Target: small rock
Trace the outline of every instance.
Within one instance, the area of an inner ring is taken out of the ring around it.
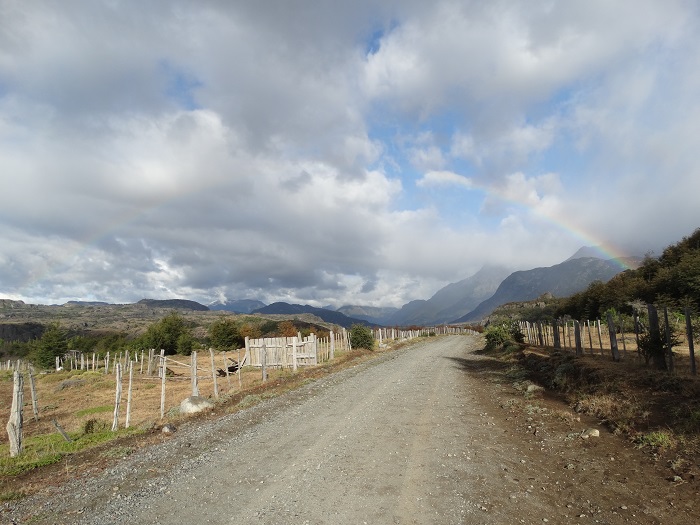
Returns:
[[[684,479],[680,476],[676,475],[673,478],[673,482],[678,483],[682,482],[683,480]]]
[[[585,429],[581,434],[582,439],[587,439],[593,437],[600,437],[600,431],[597,429]]]
[[[199,396],[191,396],[182,400],[180,404],[180,414],[190,414],[213,408],[214,404],[206,398]]]
[[[538,385],[534,384],[529,384],[526,390],[527,393],[536,393],[544,391],[544,388]]]
[[[166,433],[167,434],[176,432],[176,426],[170,423],[166,423],[161,429],[162,433]]]

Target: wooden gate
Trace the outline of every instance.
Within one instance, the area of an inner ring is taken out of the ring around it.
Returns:
[[[266,367],[293,368],[300,366],[310,366],[318,364],[318,346],[315,334],[311,334],[304,338],[290,337],[254,339],[246,338],[246,364],[251,366],[262,367],[262,349],[265,348],[266,356]]]

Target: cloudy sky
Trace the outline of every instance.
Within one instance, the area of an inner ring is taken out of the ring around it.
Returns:
[[[319,0],[214,1],[0,0],[0,296],[35,303],[59,303],[76,299],[131,302],[144,298],[185,298],[207,303],[222,298],[326,304],[400,305],[412,299],[429,297],[444,284],[468,277],[486,263],[525,269],[559,263],[584,245],[601,245],[609,256],[657,251],[700,228],[700,9],[697,1],[605,0],[458,1],[390,0],[323,1]]]

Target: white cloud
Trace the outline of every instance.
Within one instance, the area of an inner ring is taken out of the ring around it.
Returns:
[[[525,164],[531,155],[541,153],[546,150],[552,145],[557,129],[556,119],[552,117],[536,125],[529,124],[515,125],[500,130],[496,136],[475,136],[461,132],[456,132],[452,139],[451,153],[454,157],[463,158],[469,160],[479,167],[490,164],[495,164],[499,166],[516,166]]]
[[[470,189],[473,185],[471,180],[467,177],[448,171],[429,171],[420,179],[416,183],[417,186],[423,188],[433,186],[448,186],[452,185],[463,186]]]
[[[700,118],[700,26],[694,6],[682,1],[570,2],[409,2],[293,3],[276,0],[272,3],[153,2],[143,6],[104,2],[87,3],[11,2],[0,8],[0,230],[0,272],[4,277],[0,295],[53,302],[84,297],[120,301],[170,294],[204,301],[218,297],[294,298],[298,302],[395,304],[431,295],[441,284],[466,277],[485,263],[552,264],[574,252],[580,241],[556,223],[568,215],[574,228],[632,247],[685,235],[700,219],[693,197],[700,191],[696,147]]]

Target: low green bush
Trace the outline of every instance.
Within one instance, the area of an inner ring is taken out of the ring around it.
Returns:
[[[372,350],[374,349],[374,337],[371,329],[363,325],[355,324],[350,329],[350,341],[352,348],[356,349],[361,348]]]

